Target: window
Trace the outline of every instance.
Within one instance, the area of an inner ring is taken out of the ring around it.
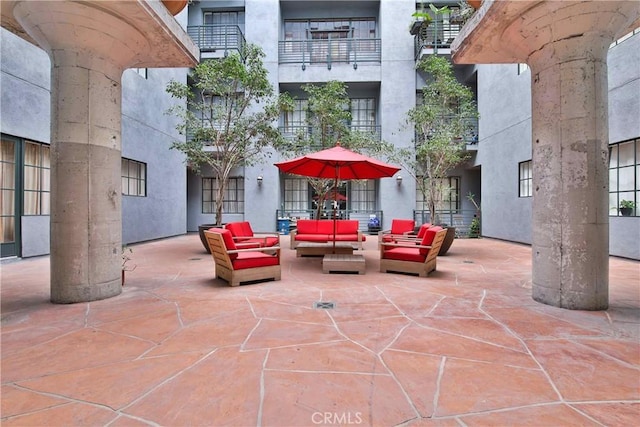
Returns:
[[[616,216],[621,214],[619,208],[622,200],[628,201],[635,204],[636,208],[631,212],[635,217],[638,213],[638,204],[640,204],[640,137],[633,140],[611,145],[609,147],[609,176],[610,180],[609,197],[609,201],[610,215]]]
[[[224,194],[223,209],[223,213],[244,213],[244,177],[232,177],[228,179]],[[215,213],[215,204],[218,188],[218,180],[214,178],[202,178],[202,213]]]
[[[307,179],[299,177],[287,176],[284,179],[284,204],[283,206],[285,211],[306,211],[309,207],[309,187]]]
[[[16,233],[15,227],[16,223],[15,201],[16,187],[16,150],[17,142],[12,139],[6,138],[3,134],[0,144],[0,244],[14,242]]]
[[[24,215],[50,215],[50,146],[30,141],[25,141],[24,150],[24,190],[23,211]]]
[[[124,195],[146,197],[146,178],[147,170],[146,165],[147,164],[124,158],[122,158],[121,165],[121,172],[122,194]]]
[[[376,193],[375,180],[370,179],[368,180],[358,180],[350,181],[351,186],[350,193],[350,209],[354,211],[361,211],[368,212],[376,210]]]
[[[364,131],[368,131],[370,132],[375,130],[376,120],[376,103],[374,98],[364,98],[362,99],[351,99],[351,116],[352,114],[351,124],[352,130]]]
[[[519,163],[519,197],[532,197],[532,160]]]
[[[295,99],[294,102],[294,110],[284,112],[283,118],[284,133],[296,134],[305,128],[307,124],[307,118],[308,100]]]
[[[460,208],[460,177],[449,177],[441,180],[440,179],[438,200],[436,204],[436,211],[449,213],[458,211]],[[419,185],[416,185],[416,210],[425,211],[429,211],[429,204],[427,199],[425,199]]]

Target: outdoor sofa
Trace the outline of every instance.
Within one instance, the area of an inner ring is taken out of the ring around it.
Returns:
[[[330,219],[323,220],[309,219],[298,219],[296,228],[290,232],[290,245],[291,249],[296,249],[299,244],[303,242],[318,243],[330,243],[334,241],[334,220]],[[359,220],[345,220],[337,219],[335,222],[335,242],[356,244],[359,249],[363,249],[362,243],[366,240],[366,236],[359,230]]]

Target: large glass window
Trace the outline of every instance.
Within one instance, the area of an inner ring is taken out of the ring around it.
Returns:
[[[376,210],[376,191],[375,180],[371,179],[369,180],[358,180],[350,181],[351,186],[350,193],[350,209],[353,211],[361,211],[368,212]]]
[[[532,197],[532,160],[519,163],[519,197]]]
[[[24,150],[24,190],[23,211],[24,215],[50,215],[50,146],[29,141],[25,141]]]
[[[16,144],[13,140],[2,137],[0,148],[0,243],[7,243],[15,241],[15,201],[16,179]]]
[[[301,131],[305,131],[307,123],[308,104],[307,100],[296,99],[294,102],[294,106],[293,110],[284,112],[283,117],[283,131],[286,133],[295,135]]]
[[[449,213],[456,212],[460,209],[460,177],[449,177],[440,180],[438,185],[439,193],[436,204],[436,210],[440,212],[445,212]],[[423,194],[418,185],[416,188],[416,210],[423,211],[428,211],[429,207],[428,200],[424,198]]]
[[[351,116],[352,114],[351,125],[354,130],[370,131],[372,127],[376,125],[376,103],[374,98],[362,98],[360,99],[351,99]]]
[[[121,174],[122,194],[124,195],[145,197],[147,195],[146,186],[147,167],[145,163],[135,161],[130,159],[122,158],[121,165]]]
[[[625,206],[632,207],[630,215],[638,216],[638,205],[640,202],[640,138],[632,140],[612,145],[609,148],[609,176],[610,180],[609,197],[610,216],[624,215],[620,208]]]
[[[223,208],[223,213],[244,213],[244,177],[230,177],[227,182],[224,195]],[[202,178],[202,213],[215,213],[215,202],[217,198],[218,186],[218,181],[214,178]]]
[[[309,187],[307,179],[301,177],[287,176],[284,179],[284,204],[283,206],[285,211],[304,211],[309,209]]]

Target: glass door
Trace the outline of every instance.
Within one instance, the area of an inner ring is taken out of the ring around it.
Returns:
[[[19,224],[17,212],[17,194],[16,190],[17,180],[17,163],[18,145],[15,141],[4,136],[2,136],[0,148],[0,257],[18,256],[18,246],[17,242],[19,234]]]

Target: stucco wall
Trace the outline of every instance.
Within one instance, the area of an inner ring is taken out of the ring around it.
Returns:
[[[477,163],[482,165],[482,182],[481,186],[482,202],[482,232],[484,236],[526,243],[531,242],[531,198],[520,198],[518,186],[518,163],[531,159],[531,114],[530,69],[519,75],[517,64],[510,65],[480,65],[478,73],[478,105],[481,116],[479,122],[479,137]]]
[[[147,163],[147,197],[123,196],[123,243],[129,243],[186,233],[186,168],[179,153],[168,149],[171,142],[180,136],[175,129],[175,120],[163,114],[173,102],[163,89],[171,78],[186,81],[186,69],[150,69],[146,80],[132,70],[124,71],[122,79],[122,137],[123,157]],[[50,144],[50,75],[51,65],[47,53],[2,29],[0,86],[1,84],[0,127],[1,133]],[[22,216],[21,256],[26,257],[47,254],[49,250],[49,216]],[[179,21],[186,21],[186,12],[178,16]]]

